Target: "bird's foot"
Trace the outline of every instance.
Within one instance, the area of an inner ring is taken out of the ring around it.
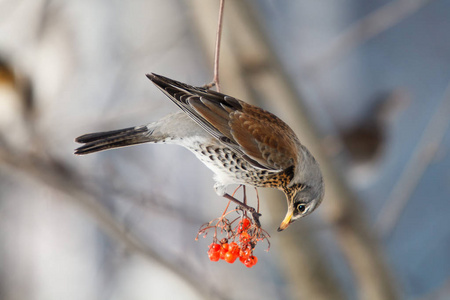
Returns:
[[[237,204],[240,208],[241,209],[247,211],[251,214],[256,226],[259,228],[261,227],[260,223],[259,218],[261,215],[256,209],[238,200],[232,196],[228,194],[224,194],[224,197],[233,202]]]
[[[243,209],[245,209],[251,214],[257,228],[260,228],[261,226],[259,219],[262,215],[255,210],[255,208],[251,207],[244,208],[243,206]]]

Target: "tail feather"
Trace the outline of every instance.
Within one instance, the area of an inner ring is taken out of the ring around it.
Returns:
[[[145,126],[137,126],[139,127],[134,127],[111,131],[86,134],[76,138],[75,141],[79,143],[83,143],[85,144],[75,150],[75,154],[79,155],[83,155],[104,150],[128,146],[143,143],[149,142],[151,141],[149,129]]]
[[[135,127],[131,127],[129,128],[128,128],[116,130],[104,132],[100,132],[85,134],[76,138],[75,141],[78,143],[89,143],[94,141],[98,141],[99,139],[103,139],[115,136],[120,136],[125,134],[128,132],[132,133],[136,130]]]

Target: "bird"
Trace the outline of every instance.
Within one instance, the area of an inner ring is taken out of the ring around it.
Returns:
[[[75,150],[75,155],[83,155],[110,149],[145,143],[163,143],[181,145],[189,150],[214,173],[214,188],[217,195],[224,197],[238,204],[242,208],[250,212],[256,224],[260,227],[259,218],[260,214],[252,207],[236,199],[227,193],[226,189],[229,184],[249,185],[256,188],[263,187],[277,188],[285,193],[287,201],[287,212],[277,231],[282,231],[295,221],[313,212],[322,202],[324,195],[324,185],[322,173],[319,164],[311,153],[300,141],[292,129],[284,122],[272,113],[231,96],[203,87],[196,87],[153,73],[145,75],[181,110],[164,117],[158,121],[143,125],[110,131],[85,134],[76,138],[75,142],[83,144]]]

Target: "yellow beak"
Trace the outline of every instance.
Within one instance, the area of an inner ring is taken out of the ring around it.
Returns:
[[[292,217],[293,217],[293,212],[290,210],[289,210],[286,215],[280,226],[277,231],[279,232],[285,229],[290,225]]]

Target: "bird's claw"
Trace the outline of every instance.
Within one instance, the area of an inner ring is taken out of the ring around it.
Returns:
[[[257,212],[255,208],[247,206],[247,208],[241,205],[237,207],[242,211],[244,210],[250,213],[257,227],[258,228],[262,227],[261,226],[259,219],[262,215],[262,214]]]
[[[260,216],[262,216],[261,214],[257,212],[254,208],[250,208],[249,211],[251,214],[257,228],[260,228],[261,226],[259,219]]]

